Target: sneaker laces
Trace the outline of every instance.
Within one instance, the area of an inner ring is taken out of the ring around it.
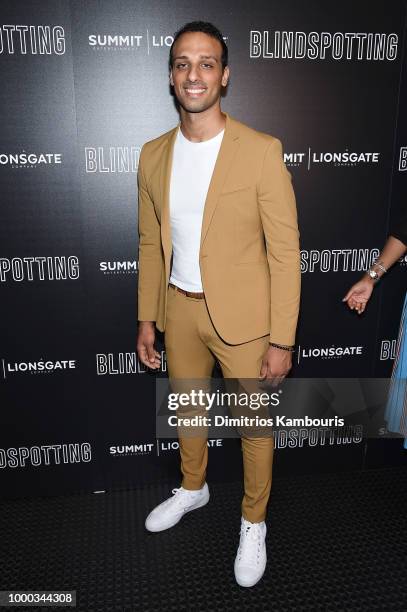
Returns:
[[[240,541],[238,551],[238,561],[241,561],[243,557],[247,560],[250,565],[258,564],[263,540],[262,535],[262,531],[259,523],[251,523],[243,518],[240,530]]]
[[[188,491],[181,486],[182,487],[174,488],[172,490],[173,497],[171,497],[164,502],[163,501],[163,506],[167,507],[168,506],[173,504],[177,504],[181,506],[183,506],[185,501],[185,497],[182,493],[188,493]]]

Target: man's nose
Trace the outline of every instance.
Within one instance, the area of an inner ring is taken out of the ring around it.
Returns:
[[[191,66],[188,74],[188,78],[190,81],[194,81],[198,80],[199,70],[200,69],[196,66]]]

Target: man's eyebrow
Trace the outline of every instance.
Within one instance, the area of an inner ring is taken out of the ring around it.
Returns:
[[[207,55],[199,55],[200,59],[212,59],[217,62],[220,61],[215,56]],[[175,61],[181,59],[189,59],[187,55],[186,57],[185,55],[183,56],[178,56],[174,57],[173,61]]]

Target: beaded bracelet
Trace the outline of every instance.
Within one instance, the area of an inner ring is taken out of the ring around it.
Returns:
[[[272,342],[270,342],[271,346],[285,350],[292,352],[296,351],[294,346],[290,346],[282,345]]]

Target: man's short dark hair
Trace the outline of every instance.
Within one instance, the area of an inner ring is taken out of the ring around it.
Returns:
[[[222,70],[228,65],[228,48],[219,29],[209,22],[199,21],[194,21],[186,24],[175,33],[173,42],[170,49],[169,60],[169,68],[171,69],[173,64],[172,53],[173,47],[178,38],[183,34],[190,32],[202,32],[217,39],[220,43],[222,47],[222,54],[221,56]]]

